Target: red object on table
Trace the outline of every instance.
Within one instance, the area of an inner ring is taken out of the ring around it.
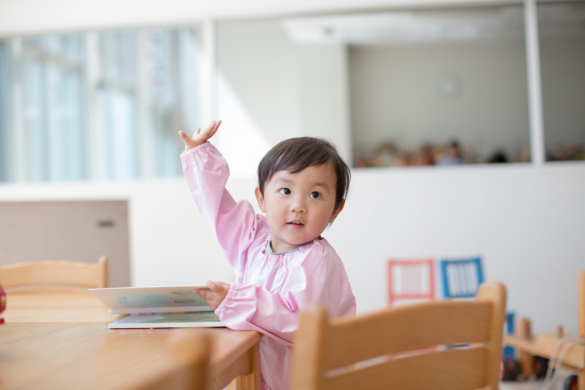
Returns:
[[[6,298],[6,294],[1,285],[0,286],[0,313],[1,313],[5,310],[6,306],[7,299]],[[0,324],[3,324],[4,322],[4,318],[0,318]]]

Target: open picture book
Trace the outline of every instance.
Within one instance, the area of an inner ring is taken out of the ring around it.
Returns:
[[[109,324],[108,328],[161,328],[184,327],[220,327],[224,326],[214,312],[199,295],[194,293],[192,289],[209,289],[204,286],[182,286],[178,287],[137,287],[115,288],[104,288],[88,289],[108,308],[110,313],[119,314],[128,314],[128,316]]]

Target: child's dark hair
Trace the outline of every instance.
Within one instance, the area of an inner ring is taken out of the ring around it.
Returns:
[[[258,178],[260,191],[264,196],[264,186],[277,171],[285,170],[291,173],[297,173],[311,166],[319,166],[327,163],[331,163],[337,176],[335,210],[339,208],[346,197],[348,192],[351,176],[350,169],[339,155],[335,146],[326,140],[312,137],[301,137],[297,138],[291,138],[283,141],[274,146],[263,158],[258,167]]]

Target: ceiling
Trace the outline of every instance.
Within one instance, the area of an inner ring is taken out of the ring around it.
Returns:
[[[435,41],[514,38],[524,37],[524,10],[521,5],[457,9],[426,10],[348,14],[333,16],[294,18],[283,19],[282,25],[293,42],[301,44],[343,43],[350,44],[392,44]],[[585,2],[538,5],[539,33],[545,36],[569,34],[585,34]]]

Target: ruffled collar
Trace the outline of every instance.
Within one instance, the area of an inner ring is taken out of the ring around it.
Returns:
[[[272,249],[270,244],[271,242],[270,238],[268,238],[265,245],[264,246],[263,250],[262,250],[264,254],[271,255],[284,255],[292,253],[299,251],[300,252],[304,252],[310,248],[316,241],[324,239],[320,235],[319,237],[302,245],[298,247],[285,252],[274,253],[273,254]]]

